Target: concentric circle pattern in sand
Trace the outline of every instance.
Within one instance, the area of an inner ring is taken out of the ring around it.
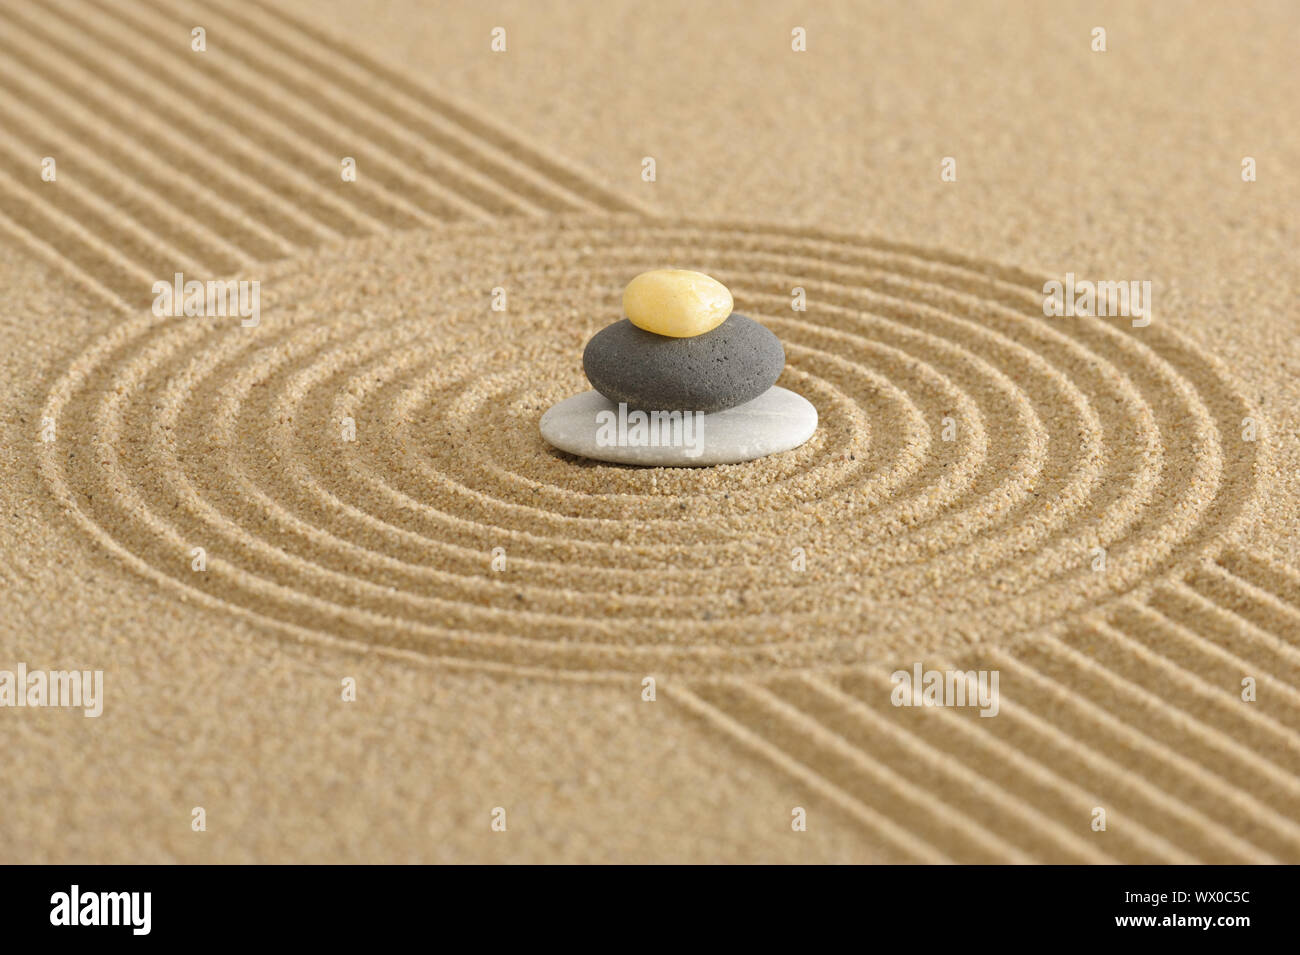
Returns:
[[[1217,366],[1161,323],[1133,329],[1126,319],[1044,318],[1041,275],[909,246],[797,230],[600,217],[469,227],[373,238],[241,277],[262,280],[261,326],[245,329],[233,318],[139,316],[71,362],[47,401],[61,438],[46,453],[45,476],[71,513],[114,554],[177,593],[307,636],[410,651],[442,659],[558,673],[731,672],[878,660],[908,648],[936,649],[1007,638],[1066,619],[1147,585],[1221,546],[1253,494],[1261,445],[1239,439],[1248,407]],[[544,408],[587,387],[579,360],[586,339],[620,315],[619,294],[630,275],[666,264],[709,272],[734,290],[737,309],[763,322],[784,340],[789,362],[780,382],[816,404],[822,427],[803,448],[756,463],[702,470],[638,470],[585,462],[548,449],[536,427]],[[791,309],[793,287],[806,289],[807,311]],[[491,310],[493,288],[506,289],[507,310]],[[202,547],[207,570],[192,570],[194,548]]]

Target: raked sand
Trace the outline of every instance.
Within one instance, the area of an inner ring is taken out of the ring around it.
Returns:
[[[1300,860],[1300,576],[1290,552],[1300,525],[1296,230],[1300,142],[1286,118],[1300,88],[1289,58],[1295,11],[1263,3],[1185,18],[1178,7],[836,6],[809,13],[777,5],[489,7],[430,16],[409,0],[364,13],[348,4],[57,2],[0,9],[3,442],[0,667],[104,669],[105,715],[0,708],[9,768],[0,780],[0,861],[884,861],[1201,862]],[[706,271],[784,342],[789,362],[780,382],[817,406],[819,431],[797,450],[747,464],[681,471],[600,465],[553,451],[537,433],[543,410],[583,389],[582,344],[618,316],[626,280],[661,265]],[[998,715],[893,706],[890,673],[917,665],[998,672]],[[1150,281],[1153,320],[1044,316],[1043,284],[1070,271],[1081,279]],[[223,315],[155,316],[152,283],[175,275],[260,282],[258,324]],[[1093,27],[1107,28],[1107,52],[1089,50]],[[790,50],[793,27],[807,28],[807,52]],[[57,179],[40,181],[41,158],[57,158]]]

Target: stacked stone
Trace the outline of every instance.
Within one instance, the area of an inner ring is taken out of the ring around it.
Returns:
[[[773,388],[785,365],[784,349],[774,334],[752,319],[733,312],[733,298],[727,287],[701,272],[661,268],[637,275],[624,290],[623,305],[627,318],[602,329],[587,344],[583,357],[584,372],[594,389],[614,403],[645,411],[720,412],[749,402]]]
[[[818,417],[815,407],[800,395],[774,385],[785,365],[785,352],[779,340],[761,324],[733,312],[733,297],[726,287],[703,273],[681,270],[655,270],[638,275],[625,289],[623,303],[627,318],[602,329],[587,344],[583,357],[584,372],[595,389],[558,402],[543,414],[538,425],[544,439],[559,450],[598,461],[654,467],[696,467],[746,462],[799,447],[816,432]]]

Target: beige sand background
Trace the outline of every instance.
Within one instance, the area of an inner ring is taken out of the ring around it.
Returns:
[[[5,861],[1294,861],[1300,857],[1300,576],[1292,567],[1300,497],[1295,384],[1297,162],[1294,6],[1055,5],[475,4],[431,11],[418,3],[186,3],[59,0],[0,11],[4,477],[0,666],[104,668],[107,710],[97,721],[65,711],[3,710],[0,857]],[[535,433],[542,408],[582,387],[580,345],[616,314],[620,285],[642,268],[669,263],[706,268],[788,343],[790,386],[817,402],[824,426],[811,444],[777,460],[695,474],[595,467],[549,452]],[[887,674],[916,661],[1001,671],[1000,716],[892,708]],[[1153,281],[1154,324],[1043,320],[1041,280],[1063,274]],[[151,282],[176,272],[262,281],[263,325],[151,316]],[[793,285],[809,288],[808,314],[788,310]],[[39,181],[42,156],[58,157],[58,181]],[[341,156],[357,158],[358,182],[339,181]],[[190,571],[190,547],[208,548],[209,570]],[[495,285],[509,290],[507,313],[487,309]],[[357,420],[357,442],[336,439],[342,416]],[[1108,52],[1089,51],[1092,27],[1107,28]],[[808,29],[807,53],[790,51],[792,27]],[[947,415],[961,426],[950,447],[937,436]],[[191,27],[207,29],[208,51],[190,51]],[[1241,181],[1242,156],[1258,160],[1258,182]],[[1258,702],[1239,700],[1244,676],[1258,680]],[[957,159],[957,182],[939,180],[942,157]],[[490,52],[493,27],[506,27],[508,51]],[[808,809],[808,831],[790,831],[794,806]],[[57,441],[39,441],[42,416],[55,418]],[[192,807],[206,808],[207,832],[190,831]],[[357,702],[340,701],[342,678],[357,679]],[[1088,563],[1098,544],[1111,558],[1100,575]],[[659,680],[656,702],[640,699],[645,675]],[[495,806],[507,808],[508,831],[488,827]],[[642,157],[656,158],[657,181],[641,181]]]

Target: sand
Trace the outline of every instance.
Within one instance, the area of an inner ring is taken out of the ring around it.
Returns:
[[[1300,143],[1281,118],[1300,92],[1286,41],[1295,10],[1255,3],[1187,20],[1175,5],[1058,11],[1047,5],[820,6],[815,14],[773,5],[476,6],[430,16],[411,0],[380,5],[59,1],[0,9],[0,220],[4,411],[1,666],[104,669],[105,715],[1,708],[9,770],[0,779],[0,861],[1256,862],[1300,860],[1300,579],[1290,546],[1300,528],[1294,253]],[[543,409],[583,389],[581,345],[617,315],[625,281],[662,266],[701,269],[728,284],[740,310],[780,335],[789,360],[780,382],[816,404],[822,427],[806,446],[759,462],[700,470],[637,469],[589,463],[549,449],[536,430]],[[998,713],[893,705],[891,674],[917,665],[999,673]],[[1153,283],[1153,321],[1043,315],[1043,282],[1064,276]],[[229,315],[155,315],[153,283],[175,275],[261,283],[256,326]],[[1088,49],[1096,25],[1108,28],[1108,52]],[[790,51],[790,29],[803,25],[809,51]],[[1257,159],[1258,181],[1241,181],[1242,157]],[[39,180],[44,156],[57,157],[57,180]],[[507,27],[507,52],[489,49],[496,25]]]

